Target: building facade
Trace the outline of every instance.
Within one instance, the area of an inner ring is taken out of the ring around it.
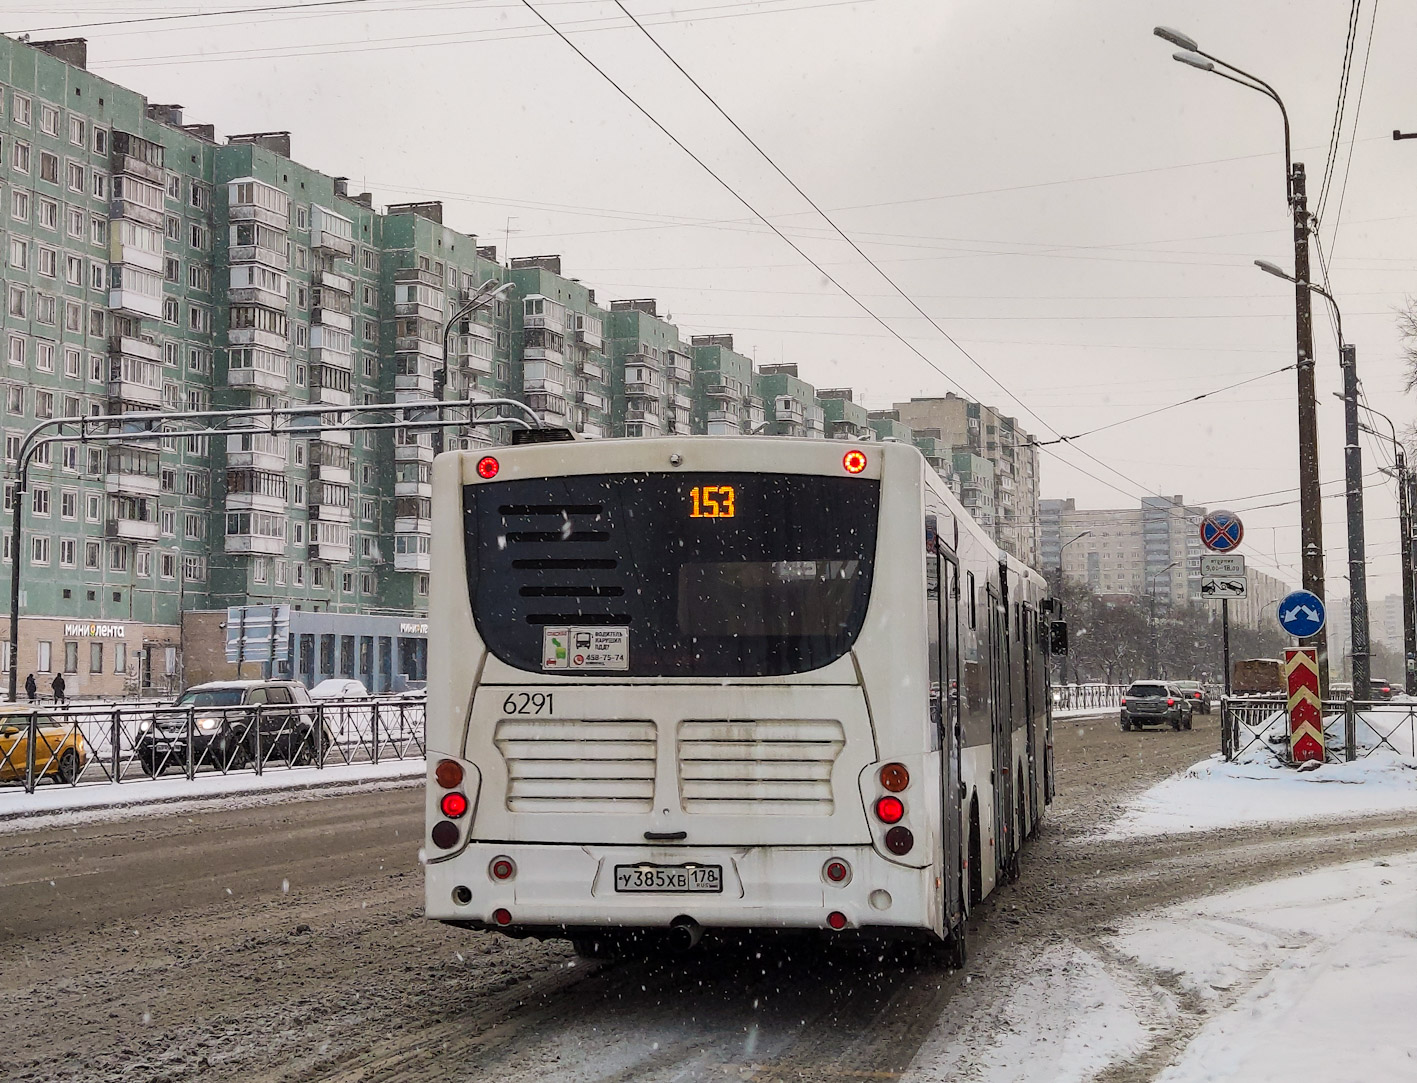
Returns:
[[[15,512],[14,474],[24,434],[50,418],[309,407],[311,420],[343,408],[436,399],[513,400],[588,437],[771,433],[801,437],[914,442],[948,478],[963,446],[971,453],[955,483],[988,488],[1007,545],[1032,560],[1024,519],[1037,495],[1029,440],[993,410],[960,401],[960,437],[945,423],[866,411],[846,388],[820,392],[791,365],[754,366],[727,335],[683,336],[650,299],[612,300],[606,307],[551,254],[499,262],[497,250],[445,224],[437,201],[374,207],[372,197],[297,161],[289,131],[228,136],[87,71],[83,40],[29,44],[0,36],[0,293],[4,293],[0,406],[8,475],[3,510]],[[417,678],[421,655],[413,633],[428,609],[432,461],[438,445],[469,449],[506,442],[505,425],[365,430],[343,424],[291,426],[253,417],[241,422],[192,420],[189,434],[124,432],[120,441],[77,440],[47,445],[32,463],[20,551],[2,557],[21,564],[20,668],[41,680],[63,671],[72,695],[166,690],[193,674],[220,671],[212,640],[226,606],[282,602],[296,611],[289,672],[304,678],[368,675],[381,688]],[[184,664],[184,625],[205,638]]]

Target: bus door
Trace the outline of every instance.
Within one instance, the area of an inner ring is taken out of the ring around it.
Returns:
[[[1022,616],[1018,639],[1020,643],[1024,677],[1023,684],[1024,707],[1023,711],[1026,729],[1027,785],[1030,806],[1037,818],[1038,793],[1036,751],[1036,713],[1042,708],[1038,699],[1037,614],[1032,604],[1024,603],[1020,611]]]
[[[1013,837],[1013,808],[1010,764],[1012,743],[1009,701],[1007,622],[1006,606],[994,584],[987,587],[991,701],[991,740],[993,752],[993,779],[996,871],[1002,872],[1011,854]]]
[[[948,933],[964,916],[964,840],[961,820],[962,798],[962,739],[959,613],[960,603],[960,577],[957,557],[936,530],[936,516],[927,516],[927,634],[930,652],[931,716],[934,732],[930,746],[941,754],[941,869],[944,931]]]

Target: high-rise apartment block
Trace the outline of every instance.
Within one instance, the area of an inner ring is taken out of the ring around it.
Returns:
[[[11,482],[24,434],[45,419],[158,411],[170,413],[364,405],[433,399],[516,399],[546,419],[591,437],[753,433],[915,442],[948,477],[969,450],[957,485],[987,487],[1000,539],[1029,561],[1037,549],[1027,519],[1036,500],[1036,471],[1026,437],[990,408],[958,400],[958,426],[913,403],[891,418],[865,411],[846,389],[819,392],[790,365],[755,366],[728,335],[683,336],[650,299],[612,300],[605,306],[552,255],[499,261],[497,250],[445,224],[437,201],[375,208],[371,197],[295,160],[290,132],[227,136],[87,71],[83,40],[28,44],[0,37],[0,218],[3,309],[0,420]],[[2,555],[21,562],[20,668],[42,674],[63,671],[75,695],[169,688],[223,672],[221,634],[226,607],[276,602],[291,606],[290,657],[271,668],[306,681],[353,675],[378,690],[421,677],[426,649],[433,433],[425,429],[300,429],[227,421],[223,430],[105,443],[76,439],[45,446],[33,466],[20,552]],[[477,448],[506,440],[498,426],[444,429],[445,447]],[[13,484],[5,486],[5,511],[14,510]]]

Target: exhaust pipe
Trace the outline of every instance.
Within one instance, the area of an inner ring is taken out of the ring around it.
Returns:
[[[685,916],[677,918],[672,923],[669,934],[669,948],[676,953],[685,953],[694,948],[702,938],[703,928],[691,918]]]

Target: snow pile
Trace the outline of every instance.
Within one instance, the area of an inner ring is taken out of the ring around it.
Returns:
[[[1417,757],[1417,710],[1409,703],[1392,703],[1356,713],[1355,722],[1355,746],[1360,751],[1385,748],[1410,757]],[[1289,721],[1285,711],[1275,710],[1254,721],[1241,716],[1243,724],[1240,728],[1238,761],[1270,760],[1276,752],[1283,754],[1289,743]],[[1324,716],[1324,728],[1331,754],[1336,750],[1341,754],[1345,741],[1345,719],[1343,713],[1330,713]]]
[[[181,775],[116,784],[66,786],[49,782],[38,786],[33,794],[26,794],[20,786],[0,788],[0,832],[52,825],[56,815],[86,812],[102,814],[120,810],[126,815],[136,807],[152,806],[167,811],[174,802],[203,802],[222,797],[224,806],[231,807],[233,798],[261,798],[304,791],[318,787],[361,786],[423,778],[427,770],[422,757],[319,769],[313,767],[269,768],[260,776],[247,772],[201,774],[191,781]]]
[[[1417,1078],[1417,1039],[1410,1022],[1417,1010],[1417,915],[1417,855],[1409,855],[1336,867],[1172,907],[1135,922],[1111,943],[1144,967],[1168,975],[1215,1012],[1157,1080],[1161,1083],[1207,1083],[1217,1080],[1276,1083],[1304,1080],[1362,1079],[1383,1082]]]
[[[1351,816],[1417,810],[1417,760],[1381,748],[1351,763],[1329,763],[1304,772],[1281,764],[1274,756],[1254,757],[1248,762],[1225,763],[1217,754],[1150,788],[1133,801],[1104,837],[1110,839],[1216,829],[1241,824]]]

